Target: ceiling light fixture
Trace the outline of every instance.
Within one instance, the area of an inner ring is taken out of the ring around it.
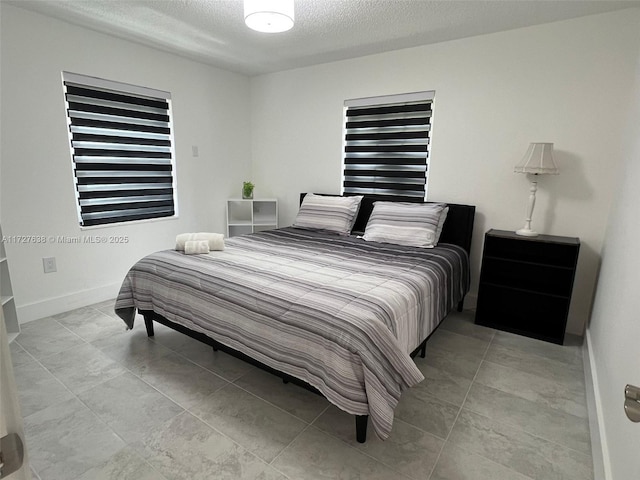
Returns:
[[[286,31],[292,28],[294,24],[294,0],[244,0],[244,16],[246,25],[250,28],[257,31],[267,33],[277,33]]]

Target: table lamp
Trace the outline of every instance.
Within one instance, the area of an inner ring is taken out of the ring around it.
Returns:
[[[519,235],[533,237],[539,234],[531,229],[531,220],[535,204],[535,197],[537,189],[537,175],[542,174],[559,174],[559,170],[555,163],[553,156],[553,143],[530,143],[529,147],[523,158],[514,168],[514,173],[522,173],[536,175],[535,180],[531,181],[530,193],[527,208],[526,218],[524,227],[514,232]]]

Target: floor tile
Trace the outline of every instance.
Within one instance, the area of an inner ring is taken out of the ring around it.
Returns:
[[[124,373],[127,370],[90,344],[83,344],[61,353],[49,356],[41,360],[42,364],[71,391],[76,394]]]
[[[535,480],[586,480],[593,479],[593,472],[589,456],[581,454],[575,451],[524,432],[516,428],[463,409],[449,438],[450,443],[466,451],[471,451],[514,470]]]
[[[456,417],[460,408],[454,405],[431,396],[425,388],[411,388],[404,392],[395,411],[395,417],[436,436],[442,439],[446,439],[454,423]]]
[[[541,356],[545,358],[580,367],[582,366],[582,350],[581,345],[574,344],[564,345],[559,345],[548,342],[506,332],[497,330],[493,342],[495,345],[499,345],[518,350],[524,352]]]
[[[135,373],[151,365],[160,358],[173,353],[169,349],[149,339],[143,331],[130,331],[121,337],[117,334],[117,341],[110,342],[106,340],[98,342],[93,342],[92,345],[98,346],[105,355],[114,360]]]
[[[85,472],[78,480],[166,480],[166,478],[153,468],[128,446],[115,454],[107,460]]]
[[[272,467],[268,467],[256,477],[256,480],[288,480],[288,477],[287,477],[273,468]]]
[[[102,313],[111,318],[111,322],[116,326],[116,330],[108,335],[100,336],[95,339],[90,341],[91,344],[101,349],[127,341],[132,338],[137,336],[148,338],[150,342],[151,340],[147,335],[145,326],[141,316],[140,317],[141,321],[135,323],[132,329],[128,330],[125,323],[121,318],[116,316],[115,312],[111,314],[102,310]]]
[[[176,342],[175,351],[195,363],[213,372],[230,381],[235,380],[255,368],[250,364],[221,351],[213,351],[212,347],[197,340],[185,336],[184,342]]]
[[[473,376],[467,373],[466,363],[456,358],[449,352],[430,349],[425,359],[419,358],[415,360],[416,364],[422,373],[425,379],[413,388],[420,388],[424,389],[431,395],[439,399],[457,406],[461,406],[472,382]]]
[[[524,431],[583,453],[589,455],[591,451],[588,420],[551,408],[536,403],[529,400],[476,383],[472,387],[465,403],[464,408],[501,422],[517,427]]]
[[[174,330],[154,321],[154,335],[152,340],[174,351],[179,351],[186,345],[190,344],[194,339],[184,334]]]
[[[79,394],[79,398],[111,428],[128,443],[138,440],[154,427],[163,423],[185,410],[179,406],[140,379],[129,373],[126,373]]]
[[[32,479],[30,480],[42,480],[41,478],[33,468],[32,464],[30,467],[30,468]]]
[[[396,471],[416,480],[427,478],[434,466],[443,445],[444,441],[412,426],[399,419],[395,419],[392,432],[387,440],[381,441],[375,434],[369,421],[367,440],[365,443],[357,443],[355,436],[355,425],[354,416],[343,411],[332,405],[315,421],[313,425],[323,431],[336,437],[372,457]]]
[[[476,338],[488,342],[492,340],[496,330],[491,328],[480,325],[476,325],[474,322],[474,312],[470,311],[456,312],[458,311],[451,311],[438,328],[463,335]]]
[[[565,384],[571,388],[584,390],[585,381],[582,364],[578,365],[569,364],[550,358],[545,357],[537,353],[508,347],[494,343],[492,343],[487,352],[485,360],[501,365],[517,369],[521,371],[543,377],[561,383]]]
[[[275,459],[272,465],[291,479],[317,480],[381,480],[398,479],[400,475],[372,458],[345,444],[341,441],[311,426],[306,430],[280,455]]]
[[[61,315],[24,324],[22,332],[10,348],[22,404],[34,480],[129,480],[219,479],[282,480],[330,479],[502,480],[592,480],[589,427],[584,408],[585,386],[580,341],[568,335],[564,347],[475,325],[472,312],[452,312],[428,342],[426,359],[415,358],[426,379],[404,393],[399,405],[390,438],[381,442],[370,425],[366,444],[355,442],[355,420],[325,399],[271,375],[157,323],[155,337],[148,338],[141,315],[130,332],[113,311],[114,299]]]
[[[477,376],[476,381],[482,384],[544,405],[553,408],[558,409],[570,414],[587,418],[586,398],[584,389],[575,387],[571,388],[565,384],[543,377],[489,362],[483,362]]]
[[[91,305],[92,308],[103,311],[113,311],[115,307],[116,298],[113,298],[108,300]]]
[[[77,399],[73,398],[47,408],[25,418],[25,434],[29,451],[30,462],[43,480],[67,480],[75,478],[96,465],[106,460],[125,446],[124,442]]]
[[[174,352],[161,356],[147,363],[137,365],[132,371],[142,379],[160,391],[182,407],[187,409],[196,405],[205,400],[210,394],[229,383],[220,377],[194,364]]]
[[[307,424],[287,413],[231,384],[210,395],[206,400],[189,410],[209,425],[223,433],[267,462],[271,462],[306,426]]]
[[[126,325],[122,322],[118,322],[114,318],[91,307],[85,307],[59,314],[51,317],[80,337],[88,342],[109,336],[126,330]]]
[[[274,480],[281,478],[265,463],[229,439],[186,412],[179,415],[164,425],[155,428],[140,441],[132,445],[136,451],[154,468],[170,480],[203,480],[207,479],[226,480]]]
[[[66,387],[47,370],[36,361],[20,365],[14,367],[14,374],[18,391],[22,415],[26,417],[62,401],[70,399],[74,396]]]
[[[37,359],[41,359],[47,356],[65,351],[73,347],[85,343],[82,339],[61,325],[50,317],[25,323],[21,327],[21,333],[15,341],[28,352]]]
[[[12,364],[14,368],[21,365],[28,363],[34,362],[35,360],[17,341],[13,341],[13,342],[9,344],[10,351]]]
[[[291,383],[285,385],[281,378],[259,369],[254,369],[234,382],[238,386],[271,403],[308,423],[312,422],[316,418],[331,404],[324,397]]]
[[[435,468],[429,480],[532,480],[531,478],[520,474],[513,470],[491,461],[479,455],[466,451],[460,449],[447,442]]]
[[[425,360],[418,356],[414,359],[416,364],[423,363],[427,363],[445,370],[455,375],[471,380],[475,377],[485,353],[481,354],[467,351],[462,348],[458,350],[454,349],[442,348],[435,344],[429,344],[428,341],[427,346]]]
[[[436,348],[454,352],[459,352],[463,351],[469,354],[481,357],[485,354],[490,343],[488,340],[484,340],[452,332],[445,329],[437,329],[427,342],[427,351],[432,348]]]

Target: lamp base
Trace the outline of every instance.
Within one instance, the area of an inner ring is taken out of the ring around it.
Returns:
[[[538,233],[530,229],[524,228],[520,229],[515,232],[517,235],[523,236],[534,237],[539,235]]]
[[[538,233],[531,229],[531,220],[535,204],[535,198],[537,187],[537,181],[532,181],[531,183],[529,199],[527,207],[527,211],[525,223],[523,227],[515,232],[518,235],[522,236],[533,237],[538,236]]]

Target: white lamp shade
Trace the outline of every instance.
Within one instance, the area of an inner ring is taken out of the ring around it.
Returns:
[[[553,143],[530,143],[529,148],[520,162],[514,167],[514,172],[519,173],[542,174],[559,174],[559,170],[553,158]]]
[[[294,24],[294,0],[244,0],[244,12],[245,22],[248,27],[259,32],[270,33],[277,33],[286,31],[292,28]]]

